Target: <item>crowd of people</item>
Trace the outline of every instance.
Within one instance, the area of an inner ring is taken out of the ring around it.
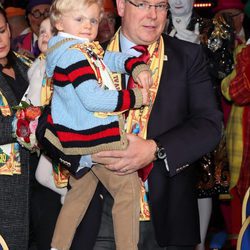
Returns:
[[[230,245],[234,250],[241,224],[241,208],[244,195],[250,185],[249,130],[249,44],[247,16],[250,16],[250,1],[244,3],[239,0],[218,0],[213,9],[213,18],[204,18],[194,9],[194,0],[152,0],[148,1],[130,0],[39,0],[29,0],[22,3],[18,1],[1,1],[0,6],[0,217],[0,249],[7,250],[105,250],[206,250],[206,238],[213,207],[212,201],[221,195],[221,210],[226,230],[231,240]],[[34,116],[34,128],[16,120]],[[219,158],[222,153],[227,157]]]

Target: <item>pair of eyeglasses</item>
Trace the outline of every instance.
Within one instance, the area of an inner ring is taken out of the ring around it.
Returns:
[[[157,12],[160,12],[167,11],[170,7],[168,3],[151,4],[147,2],[145,2],[135,3],[130,0],[125,0],[128,2],[132,5],[136,7],[141,10],[148,10],[146,11],[150,10],[151,7],[154,7]]]
[[[38,10],[36,10],[30,13],[34,18],[39,19],[42,17],[45,18],[49,17],[49,10],[45,10],[43,13]]]

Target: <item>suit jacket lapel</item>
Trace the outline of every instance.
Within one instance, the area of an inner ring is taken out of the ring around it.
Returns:
[[[151,138],[155,136],[154,134],[155,128],[156,127],[158,122],[161,122],[157,120],[158,115],[158,109],[159,107],[163,107],[162,105],[164,104],[162,99],[160,98],[158,98],[161,90],[161,85],[165,85],[166,77],[168,73],[168,55],[167,40],[167,36],[163,35],[164,45],[164,58],[163,67],[158,90],[152,110],[149,118],[148,125],[147,138]],[[165,90],[166,90],[165,86],[164,89]]]

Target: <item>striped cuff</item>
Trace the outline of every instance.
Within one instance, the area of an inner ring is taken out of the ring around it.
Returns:
[[[134,108],[140,108],[142,106],[143,102],[143,98],[142,93],[140,89],[141,88],[133,88],[135,89],[131,89],[134,93],[135,99],[135,103]]]
[[[148,65],[144,64],[140,64],[136,66],[132,71],[132,76],[134,80],[135,81],[140,73],[143,71],[148,71],[152,72],[151,71]]]

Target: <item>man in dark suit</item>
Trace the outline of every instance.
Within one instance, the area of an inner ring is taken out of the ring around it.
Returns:
[[[130,47],[138,44],[149,45],[149,50],[156,44],[157,54],[151,53],[150,63],[153,71],[161,71],[158,78],[154,79],[154,84],[150,91],[153,98],[153,105],[146,117],[147,123],[142,126],[147,126],[146,135],[142,133],[142,137],[128,133],[129,147],[123,151],[110,151],[102,152],[92,156],[92,160],[106,164],[106,167],[112,171],[116,171],[118,175],[124,175],[142,169],[153,161],[153,167],[148,177],[148,187],[149,203],[152,222],[148,221],[141,222],[140,229],[140,241],[138,245],[140,250],[177,249],[193,249],[200,239],[199,232],[199,223],[196,192],[195,194],[196,170],[192,164],[203,155],[213,150],[220,138],[221,132],[221,122],[222,116],[217,107],[202,48],[198,45],[172,38],[162,34],[165,25],[167,14],[167,1],[151,0],[150,4],[136,0],[117,0],[118,13],[122,18],[122,24],[121,28],[109,45],[108,49],[115,50],[119,49],[130,54],[139,55]],[[115,249],[111,218],[111,211],[112,201],[109,195],[105,199],[101,228],[94,249]],[[162,60],[155,62],[154,58],[163,54]],[[153,68],[152,63],[156,63]]]
[[[129,145],[126,150],[101,152],[92,156],[93,161],[102,163],[109,169],[122,176],[140,170],[140,177],[147,177],[148,192],[151,220],[140,222],[140,240],[138,246],[139,250],[187,250],[192,249],[200,241],[199,230],[199,219],[196,192],[195,193],[196,173],[193,163],[205,154],[213,150],[220,140],[222,115],[217,107],[202,48],[198,45],[172,38],[162,34],[166,22],[168,6],[167,0],[152,0],[148,2],[136,0],[117,0],[118,13],[122,18],[122,24],[121,28],[110,42],[107,49],[115,51],[119,50],[136,56],[140,54],[133,46],[138,45],[148,45],[149,57],[149,65],[152,70],[154,83],[150,89],[152,104],[142,110],[129,112],[126,122],[127,133],[131,133],[134,127],[139,128],[138,135],[128,134]],[[111,250],[116,249],[113,231],[111,211],[112,207],[112,199],[109,194],[105,196],[101,226],[94,250],[106,249]],[[88,224],[89,229],[85,235],[87,239],[97,224],[93,220],[98,217],[102,202],[90,208],[84,219],[93,222]],[[122,79],[116,82],[121,87],[126,87],[127,79],[116,74],[115,80]],[[102,190],[98,189],[95,196],[97,200],[106,195]],[[93,249],[86,247],[83,242],[82,249]],[[145,170],[151,170],[148,176]],[[121,245],[117,249],[122,250]]]

